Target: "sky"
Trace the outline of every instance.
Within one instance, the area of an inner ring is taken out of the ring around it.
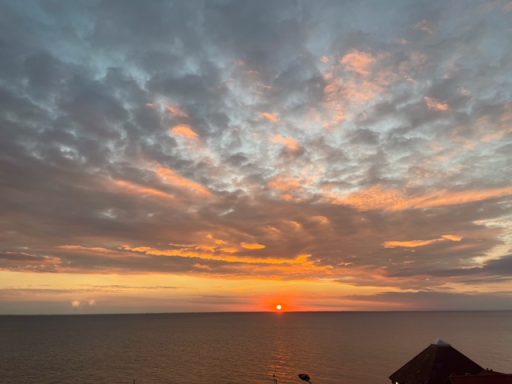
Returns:
[[[0,314],[267,311],[282,303],[285,310],[432,310],[512,309],[512,1],[334,1],[278,0],[106,1],[0,0]]]

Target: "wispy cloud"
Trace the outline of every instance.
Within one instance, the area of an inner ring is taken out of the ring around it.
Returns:
[[[246,249],[253,250],[263,249],[267,247],[263,244],[257,243],[248,243],[242,242],[241,245],[241,247]]]
[[[449,241],[460,242],[463,238],[462,236],[447,234],[448,235],[443,235],[439,238],[426,240],[414,240],[392,241],[385,241],[383,245],[386,248],[412,248],[423,247],[431,245],[440,242],[445,241]]]
[[[424,100],[427,106],[430,110],[441,111],[445,111],[449,110],[449,106],[448,104],[435,99],[431,97],[426,96],[425,95]]]
[[[370,72],[372,66],[376,60],[374,56],[370,53],[356,50],[352,50],[352,51],[346,54],[341,58],[340,62],[347,70],[355,72],[363,76],[368,76]]]
[[[142,198],[147,197],[152,197],[160,199],[174,201],[175,197],[173,194],[151,187],[143,185],[129,181],[120,179],[114,179],[109,181],[108,186],[116,189],[120,192],[129,194],[137,196]]]
[[[177,136],[183,137],[187,139],[193,140],[197,140],[198,139],[198,135],[192,128],[192,127],[186,124],[180,124],[171,128],[170,131],[173,134]]]
[[[287,137],[280,135],[276,135],[272,137],[272,141],[283,145],[289,150],[292,151],[298,151],[301,147],[298,141],[291,137]]]
[[[512,196],[512,187],[506,187],[483,190],[450,191],[444,190],[429,192],[422,194],[409,194],[400,190],[384,188],[380,186],[374,186],[354,193],[346,197],[333,197],[332,202],[339,204],[344,204],[352,206],[362,210],[378,209],[394,211],[409,209],[416,209],[431,208],[464,204],[499,198],[507,198]]]
[[[212,196],[211,192],[204,186],[194,181],[180,175],[175,171],[167,167],[157,166],[156,171],[157,175],[166,183],[178,188],[187,190],[203,197],[208,197]]]
[[[171,104],[171,105],[166,106],[166,111],[174,117],[182,118],[187,119],[189,118],[189,116],[180,106]]]
[[[264,119],[270,122],[275,123],[279,122],[280,121],[280,117],[278,113],[272,112],[262,112],[261,115]]]

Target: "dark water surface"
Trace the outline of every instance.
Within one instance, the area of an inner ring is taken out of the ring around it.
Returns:
[[[297,373],[307,372],[315,384],[356,384],[389,383],[387,376],[440,336],[482,366],[512,373],[512,312],[397,312],[391,313],[244,313],[78,316],[0,316],[0,383],[40,384],[61,383],[127,384],[164,383],[208,384],[215,383],[272,383],[272,374],[276,373],[279,383],[298,383]]]

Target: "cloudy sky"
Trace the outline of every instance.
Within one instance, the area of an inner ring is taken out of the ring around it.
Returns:
[[[512,309],[512,1],[241,1],[237,0],[171,1],[0,1],[0,313],[76,313],[271,310],[278,302],[292,310]]]

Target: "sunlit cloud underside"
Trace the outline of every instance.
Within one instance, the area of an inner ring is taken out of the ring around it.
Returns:
[[[444,2],[440,1],[350,2],[324,1],[237,1],[180,2],[100,1],[74,2],[44,1],[0,2],[0,194],[0,313],[75,313],[274,310],[278,304],[292,310],[512,309],[512,2],[506,1]]]

